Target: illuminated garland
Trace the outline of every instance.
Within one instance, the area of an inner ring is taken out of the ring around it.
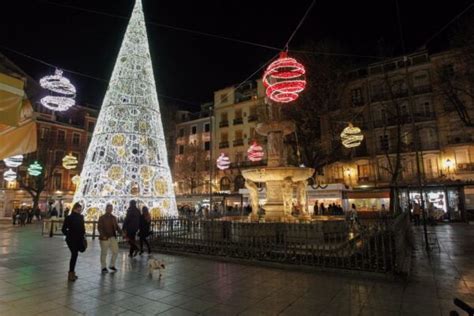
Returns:
[[[62,70],[56,69],[55,74],[43,77],[40,81],[40,85],[45,89],[53,92],[59,95],[52,95],[43,97],[40,101],[43,106],[51,110],[56,111],[66,111],[71,107],[75,105],[76,88],[71,84],[70,80],[62,76],[63,72]]]
[[[228,169],[230,166],[230,159],[225,153],[221,153],[219,157],[218,157],[216,161],[216,165],[218,169],[223,170]]]
[[[20,166],[22,164],[23,160],[23,155],[17,155],[4,159],[4,162],[6,166],[12,168],[16,168]]]
[[[16,181],[17,173],[11,169],[8,169],[10,170],[5,171],[3,175],[4,180],[10,182]]]
[[[64,168],[70,170],[70,169],[74,169],[76,168],[78,164],[78,160],[77,159],[74,155],[70,154],[67,154],[62,160],[62,164]]]
[[[31,164],[28,168],[28,174],[35,177],[41,175],[43,168],[36,160],[35,162]]]
[[[349,125],[342,131],[340,135],[343,146],[347,148],[351,148],[356,147],[360,145],[364,138],[364,136],[361,132],[361,129],[357,127],[354,127],[350,122]]]
[[[260,161],[262,160],[264,156],[264,152],[263,147],[256,143],[258,142],[254,141],[247,151],[247,155],[249,160],[253,162]]]
[[[263,77],[263,83],[266,88],[266,93],[267,97],[276,102],[282,103],[286,103],[294,101],[299,97],[299,93],[303,91],[306,87],[305,72],[304,66],[292,58],[287,57],[287,52],[281,52],[279,58],[268,66]]]

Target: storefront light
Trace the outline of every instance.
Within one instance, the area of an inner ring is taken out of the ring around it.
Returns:
[[[454,162],[452,160],[448,159],[446,159],[445,162],[445,167],[449,169],[453,167],[454,166]]]

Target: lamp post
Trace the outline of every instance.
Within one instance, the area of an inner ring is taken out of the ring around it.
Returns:
[[[448,158],[447,160],[446,158],[445,165],[447,169],[447,176],[449,179],[450,175],[450,168],[454,166],[454,162]]]

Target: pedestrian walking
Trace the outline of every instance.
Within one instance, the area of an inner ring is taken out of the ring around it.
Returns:
[[[139,249],[136,243],[136,234],[139,229],[139,225],[141,213],[140,212],[136,205],[136,201],[131,199],[126,215],[123,225],[123,231],[125,236],[128,240],[130,246],[129,257],[135,257],[138,253]]]
[[[417,226],[421,225],[420,224],[421,209],[420,205],[416,202],[415,201],[413,208],[414,225]]]
[[[143,253],[143,244],[145,243],[147,247],[148,253],[149,255],[151,252],[151,250],[149,242],[147,238],[148,238],[151,232],[150,230],[151,222],[151,217],[148,209],[145,205],[142,209],[142,213],[140,217],[139,226],[139,235],[138,233],[140,240],[140,255],[144,254]]]
[[[74,281],[78,278],[75,272],[75,268],[78,256],[78,252],[85,252],[87,245],[85,238],[85,231],[84,218],[82,214],[82,207],[79,203],[75,203],[73,207],[70,215],[65,219],[62,227],[62,231],[66,238],[66,242],[71,254],[69,265],[69,269],[68,278],[69,281]]]
[[[115,264],[118,254],[118,244],[117,237],[120,231],[116,217],[112,214],[113,210],[112,204],[106,204],[105,214],[99,217],[98,224],[99,238],[100,242],[101,254],[100,258],[101,264],[102,273],[108,273],[106,262],[108,251],[110,249],[112,253],[111,259],[110,260],[109,269],[115,272],[117,271]]]

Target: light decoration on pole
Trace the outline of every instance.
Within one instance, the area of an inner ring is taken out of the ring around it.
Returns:
[[[16,155],[4,159],[4,162],[7,167],[11,168],[15,168],[19,167],[22,163],[24,158],[23,155]]]
[[[30,165],[28,168],[28,173],[29,175],[37,177],[37,176],[41,175],[43,168],[38,162],[38,161],[33,162],[35,163],[30,164]]]
[[[123,40],[101,108],[80,176],[80,183],[76,189],[73,201],[83,204],[86,220],[96,220],[108,203],[112,203],[116,214],[121,217],[125,214],[131,200],[137,201],[138,206],[145,206],[163,216],[177,216],[176,202],[168,160],[160,110],[150,54],[144,16],[142,9],[141,0],[136,0]]]
[[[353,126],[352,123],[348,123],[350,124],[342,131],[340,135],[343,146],[347,148],[351,148],[359,146],[362,142],[364,138],[364,136],[362,133],[360,128],[356,127]]]
[[[11,169],[5,171],[3,175],[4,180],[8,182],[12,182],[16,180],[17,174],[16,172]]]
[[[263,159],[264,155],[264,151],[262,146],[260,145],[255,141],[254,141],[247,151],[247,155],[249,160],[253,162],[261,161]]]
[[[221,170],[225,170],[229,168],[230,166],[230,159],[225,153],[221,153],[219,157],[217,158],[216,163],[217,168]]]
[[[43,77],[40,81],[40,85],[45,89],[55,93],[55,95],[51,95],[43,97],[40,101],[43,106],[53,111],[66,111],[71,107],[75,105],[76,88],[72,84],[69,79],[63,77],[63,71],[59,69],[56,69],[55,74]]]
[[[69,170],[74,169],[76,168],[78,164],[78,160],[77,159],[74,155],[70,154],[69,154],[62,158],[62,165],[64,168]]]
[[[288,57],[286,52],[281,52],[280,57],[269,65],[263,75],[263,83],[266,89],[266,93],[267,97],[276,102],[281,103],[288,103],[294,101],[299,97],[299,93],[303,91],[306,87],[305,72],[304,66],[293,58]]]

